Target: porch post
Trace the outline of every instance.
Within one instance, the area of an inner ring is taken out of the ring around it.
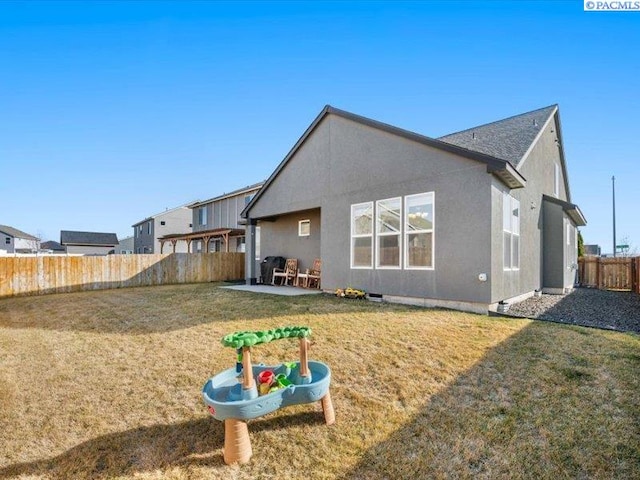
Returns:
[[[256,253],[255,237],[257,221],[248,217],[245,232],[245,271],[246,283],[249,285],[253,285],[257,284],[256,265],[255,259]]]

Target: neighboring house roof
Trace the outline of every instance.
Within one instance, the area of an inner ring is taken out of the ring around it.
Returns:
[[[439,140],[467,149],[505,160],[517,167],[524,158],[550,118],[555,114],[558,108],[556,104],[536,110],[521,114],[440,137]]]
[[[491,155],[487,153],[469,149],[440,139],[435,139],[406,130],[326,105],[272,174],[266,181],[261,189],[241,213],[242,218],[247,218],[248,213],[264,192],[274,180],[293,156],[315,129],[327,115],[333,114],[366,126],[380,130],[435,148],[486,164],[487,172],[495,175],[510,188],[523,188],[526,184],[526,180],[508,160]]]
[[[12,227],[4,225],[0,225],[0,232],[4,233],[12,237],[16,238],[20,238],[30,240],[39,240],[34,236],[29,234]]]
[[[189,208],[195,208],[200,206],[227,198],[245,193],[256,190],[260,188],[264,185],[264,181],[255,184],[244,187],[233,191],[228,193],[224,193],[220,196],[214,197],[204,201],[197,201],[189,205],[188,204]]]
[[[64,251],[65,251],[65,247],[63,246],[59,243],[55,241],[48,241],[41,243],[40,248],[43,250]]]
[[[191,208],[191,204],[194,202],[189,202],[189,203],[170,209],[166,209],[166,210],[150,216],[140,221],[133,224],[132,227],[135,227],[141,224],[158,217],[177,210],[185,208]]]
[[[116,233],[89,232],[71,231],[61,231],[60,243],[63,245],[76,245],[99,246],[114,246],[119,244]]]

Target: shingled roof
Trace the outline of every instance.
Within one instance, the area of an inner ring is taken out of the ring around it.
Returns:
[[[114,246],[119,244],[116,233],[87,232],[73,231],[61,231],[60,242],[63,245],[79,245],[102,246]]]
[[[30,240],[38,240],[35,236],[29,234],[12,227],[4,225],[0,225],[0,232],[4,233],[12,237],[16,238],[20,238]]]
[[[475,127],[441,137],[438,140],[470,150],[488,155],[500,159],[505,160],[517,167],[519,163],[524,157],[540,132],[549,119],[557,110],[557,104],[497,121]]]

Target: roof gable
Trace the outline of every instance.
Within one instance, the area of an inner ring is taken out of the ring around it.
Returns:
[[[69,231],[61,231],[60,243],[63,245],[83,245],[106,246],[114,246],[119,244],[116,233],[91,232]]]
[[[326,105],[320,113],[306,130],[254,197],[241,213],[242,218],[247,218],[250,210],[253,207],[290,160],[327,115],[332,114],[375,129],[382,131],[441,150],[461,156],[465,158],[478,161],[487,165],[487,172],[495,175],[510,188],[523,188],[526,184],[526,180],[507,160],[495,157],[480,151],[471,150],[462,146],[425,136],[371,119]]]
[[[450,144],[505,160],[517,167],[521,161],[525,158],[546,124],[558,109],[557,104],[468,129],[440,137],[439,140]]]
[[[12,227],[4,225],[0,225],[0,231],[12,237],[16,238],[20,238],[30,240],[39,240],[34,236],[29,234]]]

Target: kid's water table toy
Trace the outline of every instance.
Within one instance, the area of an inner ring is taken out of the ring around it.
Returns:
[[[253,454],[248,433],[247,420],[262,416],[289,405],[309,403],[319,401],[322,407],[326,424],[331,426],[335,421],[335,415],[329,391],[331,372],[328,366],[321,362],[308,360],[309,337],[312,329],[305,327],[283,327],[277,329],[262,331],[241,331],[222,337],[223,346],[235,348],[238,356],[236,366],[217,374],[206,382],[202,391],[204,401],[211,415],[216,419],[224,422],[225,437],[224,444],[224,460],[226,464],[247,463]],[[287,338],[299,338],[300,362],[285,363],[275,366],[265,366],[261,364],[251,364],[251,346]]]

